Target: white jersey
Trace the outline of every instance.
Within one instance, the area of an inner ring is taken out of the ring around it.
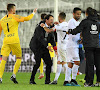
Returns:
[[[63,22],[59,24],[55,26],[55,27],[57,34],[57,45],[58,59],[57,60],[61,62],[63,61],[66,62],[66,40],[65,40],[66,31],[68,31],[68,26],[67,22]],[[63,32],[64,30],[65,32]]]
[[[66,38],[67,42],[66,46],[67,44],[67,48],[74,47],[79,47],[79,45],[77,41],[80,39],[80,33],[79,33],[75,35],[69,34]],[[77,27],[80,23],[81,22],[77,21],[73,18],[69,20],[68,25],[68,29],[73,29]]]
[[[66,32],[62,32],[64,31],[68,31],[68,23],[67,22],[63,22],[57,25],[55,25],[55,27],[57,34],[57,47],[60,48],[58,47],[63,48],[67,49],[65,48],[66,46],[66,42],[65,38]]]

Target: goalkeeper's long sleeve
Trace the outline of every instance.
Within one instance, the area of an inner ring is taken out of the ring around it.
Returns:
[[[32,19],[34,15],[32,12],[32,14],[28,15],[30,16],[24,17],[24,21],[28,21]]]
[[[30,15],[25,17],[18,15],[13,15],[13,17],[17,22],[21,22],[28,21],[32,19],[34,15],[34,13],[30,14]]]

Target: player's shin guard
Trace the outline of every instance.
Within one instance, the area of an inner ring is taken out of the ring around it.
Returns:
[[[0,64],[0,78],[2,78],[4,72],[6,61],[4,60],[2,60]]]
[[[57,81],[60,75],[62,68],[62,64],[57,64],[57,70],[54,81]]]
[[[43,74],[43,60],[41,59],[40,69],[40,73]]]
[[[15,64],[14,67],[13,74],[16,75],[16,73],[17,73],[19,68],[21,64],[21,59],[17,59]]]
[[[76,78],[79,66],[75,64],[74,65],[72,69],[72,79],[76,80]]]

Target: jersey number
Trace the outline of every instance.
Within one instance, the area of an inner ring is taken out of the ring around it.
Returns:
[[[7,22],[7,27],[9,33],[9,26]]]
[[[65,34],[65,35],[63,39],[64,40],[66,38],[67,34]],[[62,31],[65,32],[66,33],[66,31]]]
[[[7,22],[7,29],[9,33],[9,26]],[[8,15],[7,16],[8,18]]]

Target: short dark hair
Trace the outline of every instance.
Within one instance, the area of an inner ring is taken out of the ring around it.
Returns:
[[[7,4],[7,10],[10,11],[11,9],[12,8],[17,5],[13,4]]]
[[[66,14],[63,12],[62,11],[59,15],[60,18],[64,20],[66,18]]]
[[[46,14],[45,21],[47,19],[48,21],[50,17],[53,17],[53,15],[49,14],[47,16]]]
[[[81,11],[81,9],[77,7],[76,6],[73,10],[73,13],[76,13],[76,11]]]
[[[89,7],[86,9],[86,13],[90,16],[96,16],[97,15],[97,11],[94,9],[90,7]]]
[[[41,19],[44,19],[46,16],[46,14],[44,13],[42,14],[41,15]]]

